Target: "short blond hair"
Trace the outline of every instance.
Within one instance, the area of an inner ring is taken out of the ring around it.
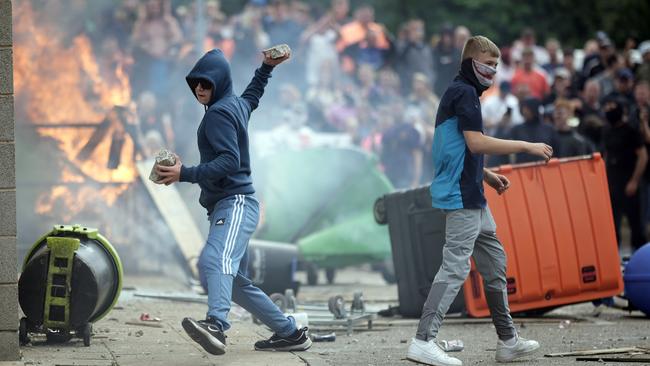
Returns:
[[[462,55],[462,60],[470,58],[476,58],[483,53],[487,53],[491,56],[499,58],[501,55],[499,48],[488,38],[483,36],[477,35],[469,38],[466,42],[463,48]]]

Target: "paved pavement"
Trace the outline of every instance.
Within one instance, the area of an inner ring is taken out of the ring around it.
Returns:
[[[253,351],[253,345],[256,340],[269,337],[271,333],[262,327],[253,324],[249,316],[240,308],[234,308],[232,313],[233,327],[228,333],[227,352],[224,356],[214,356],[207,353],[186,335],[180,324],[183,317],[190,316],[201,319],[205,316],[206,307],[202,304],[143,299],[133,296],[137,291],[188,291],[176,283],[164,283],[159,279],[148,279],[126,278],[126,289],[114,310],[94,325],[94,334],[90,347],[84,347],[81,340],[74,339],[68,343],[56,345],[46,344],[44,337],[32,336],[32,344],[21,348],[25,365],[88,365],[92,366],[161,365],[228,365],[239,366],[258,365],[289,366],[306,364],[294,353],[259,352]],[[129,322],[138,322],[140,314],[144,312],[148,313],[153,317],[160,317],[160,322],[147,323],[158,327],[125,324]],[[135,288],[131,287],[135,283]]]
[[[206,310],[203,304],[144,299],[134,296],[135,292],[152,291],[188,291],[182,284],[163,278],[126,278],[126,288],[115,310],[95,325],[95,334],[90,347],[83,347],[81,340],[59,345],[45,345],[43,337],[35,337],[31,345],[22,347],[23,359],[20,363],[0,363],[0,366],[29,365],[267,365],[279,366],[304,365],[318,366],[327,365],[415,365],[404,358],[408,342],[415,332],[417,320],[396,318],[378,319],[370,331],[361,327],[348,337],[342,328],[311,329],[316,333],[336,332],[337,340],[331,343],[315,343],[310,351],[298,353],[273,353],[257,352],[252,349],[253,341],[270,336],[269,330],[253,324],[248,314],[239,308],[233,308],[231,315],[233,327],[228,333],[227,353],[223,356],[209,355],[185,335],[179,321],[187,315],[201,318]],[[576,358],[545,358],[542,354],[589,349],[635,346],[650,347],[650,320],[638,312],[628,313],[608,308],[598,317],[592,317],[593,305],[581,304],[558,309],[542,318],[515,320],[521,336],[539,340],[542,345],[541,353],[516,364],[521,365],[575,365]],[[298,300],[324,303],[329,296],[339,294],[350,300],[355,291],[362,289],[368,309],[378,309],[397,304],[397,291],[395,285],[385,285],[378,274],[364,270],[352,269],[337,274],[337,284],[302,287]],[[440,337],[444,339],[462,339],[466,349],[456,355],[467,365],[495,365],[494,352],[496,339],[494,329],[488,319],[449,319],[442,327]],[[137,320],[142,311],[161,318],[160,328],[125,324]],[[598,363],[609,365],[625,365],[628,363]],[[596,363],[578,362],[586,366]]]

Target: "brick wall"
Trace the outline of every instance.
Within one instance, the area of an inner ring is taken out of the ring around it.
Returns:
[[[13,74],[12,51],[12,5],[10,0],[0,0],[0,361],[5,360],[10,361],[19,359],[18,338],[18,309],[16,255],[16,205],[15,172],[14,122],[13,107]]]

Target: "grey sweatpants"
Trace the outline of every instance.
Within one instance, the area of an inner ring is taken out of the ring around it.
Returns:
[[[505,340],[514,337],[516,333],[508,306],[506,282],[506,256],[502,246],[496,236],[496,225],[488,207],[482,209],[461,209],[448,211],[446,215],[446,241],[444,245],[442,263],[440,268],[435,277],[423,309],[416,336],[417,339],[427,341],[436,337],[445,315],[468,275],[470,271],[470,255],[474,258],[476,266],[484,281],[485,294],[495,328],[500,339]]]

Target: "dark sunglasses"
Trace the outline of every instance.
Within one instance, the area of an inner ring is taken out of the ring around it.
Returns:
[[[192,80],[192,85],[191,83],[192,89],[196,89],[196,87],[200,84],[202,88],[202,89],[209,90],[213,88],[212,83],[205,79],[194,79],[196,80]]]

